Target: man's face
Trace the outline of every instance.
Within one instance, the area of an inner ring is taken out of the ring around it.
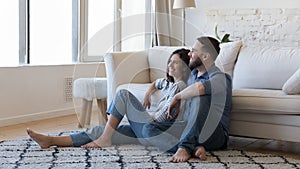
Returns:
[[[203,63],[201,59],[201,55],[203,54],[202,50],[202,46],[204,46],[198,41],[197,40],[193,47],[191,51],[189,52],[190,60],[189,67],[192,69],[196,68],[202,65],[203,65]]]

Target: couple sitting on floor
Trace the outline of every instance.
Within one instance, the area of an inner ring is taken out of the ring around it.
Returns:
[[[107,111],[110,115],[106,126],[97,126],[86,132],[75,133],[68,136],[49,136],[37,133],[27,128],[27,134],[43,148],[47,148],[51,146],[71,146],[87,148],[106,147],[116,144],[134,144],[138,143],[149,146],[155,146],[164,151],[175,153],[170,160],[172,162],[185,162],[192,156],[200,158],[202,160],[206,160],[206,150],[214,150],[226,148],[229,140],[229,115],[231,107],[231,95],[232,89],[230,76],[220,71],[214,64],[216,58],[220,50],[219,43],[216,39],[209,37],[199,37],[195,43],[191,51],[184,49],[179,49],[173,52],[168,60],[167,73],[167,77],[153,82],[142,103],[131,93],[126,90],[122,90],[118,91]],[[151,106],[150,96],[156,90],[162,90],[164,95],[160,100],[159,105],[155,113],[151,116],[147,111]],[[125,114],[128,118],[129,124],[125,124],[119,125]]]

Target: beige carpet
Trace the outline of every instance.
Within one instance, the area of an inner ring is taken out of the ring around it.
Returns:
[[[91,168],[111,168],[115,169],[130,168],[168,168],[173,169],[182,168],[186,169],[187,168],[195,169],[200,168],[214,168],[219,169],[234,168],[239,169],[243,168],[256,169],[270,168],[275,169],[285,169],[300,168],[300,160],[298,160],[278,155],[264,154],[241,150],[228,150],[209,152],[207,153],[208,157],[207,161],[203,161],[194,158],[185,163],[169,163],[168,161],[173,154],[162,153],[153,147],[146,147],[139,145],[126,145],[118,146],[102,149],[65,148],[58,148],[54,147],[42,151],[37,144],[30,139],[20,139],[18,140],[11,140],[0,142],[0,169],[19,168],[35,169],[44,168],[70,168],[74,169]],[[61,133],[58,135],[62,135],[66,133]]]

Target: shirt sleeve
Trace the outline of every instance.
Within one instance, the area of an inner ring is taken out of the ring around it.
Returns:
[[[174,96],[181,91],[186,87],[186,84],[182,81],[178,81],[180,82],[175,83],[171,88],[168,99],[168,102],[167,100],[168,105],[170,104]]]
[[[157,79],[155,83],[155,88],[159,90],[163,89],[166,85],[167,84],[167,80],[164,78],[159,78],[161,79]]]
[[[162,108],[156,115],[155,119],[159,122],[166,121],[167,119],[168,108],[174,96],[179,92],[183,90],[186,86],[186,84],[182,81],[180,81],[172,85],[169,91],[168,96],[166,103]],[[184,107],[185,106],[181,106],[181,109]],[[179,110],[182,111],[183,111],[183,110]],[[173,120],[172,118],[171,120]]]
[[[205,95],[210,95],[215,94],[226,91],[226,83],[227,81],[226,76],[225,74],[221,72],[217,72],[217,73],[212,74],[209,79],[203,82],[203,84],[205,88]]]

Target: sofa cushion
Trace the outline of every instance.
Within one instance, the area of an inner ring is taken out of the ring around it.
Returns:
[[[107,87],[108,94],[107,95],[107,99],[108,103],[110,103],[115,94],[117,86],[121,84],[125,84],[130,82],[135,83],[150,83],[149,72],[148,66],[149,67],[147,56],[147,52],[145,51],[138,51],[136,52],[118,52],[108,53],[104,56],[106,68],[107,80],[109,85]]]
[[[283,91],[287,94],[300,94],[300,67],[286,82],[283,86]]]
[[[123,81],[127,82],[129,81],[135,83],[142,83],[149,82],[149,74],[147,54],[145,51],[140,51],[136,52],[121,52],[109,53],[105,55],[106,67],[108,72],[112,72],[114,73],[108,77],[113,79],[110,80],[119,81],[117,82],[113,82],[118,85],[123,83]],[[127,66],[129,65],[135,65],[133,66]],[[108,70],[111,69],[111,71]],[[123,71],[126,70],[126,72]],[[112,60],[114,61],[109,61]]]
[[[265,47],[253,46],[243,46],[240,51],[234,70],[233,77],[233,89],[248,88],[273,89],[277,89],[281,90],[283,85],[300,66],[300,48],[294,47],[273,47],[269,46]]]
[[[167,77],[166,76],[167,62],[171,54],[176,50],[181,48],[185,48],[187,47],[177,46],[156,46],[154,47],[149,49],[148,52],[148,59],[150,70],[150,81],[152,82],[159,78]]]
[[[234,89],[232,95],[232,111],[237,112],[241,112],[265,114],[299,114],[300,112],[300,104],[299,106],[300,95],[287,95],[281,90],[274,90],[254,89]]]
[[[242,45],[242,42],[240,41],[234,41],[236,42],[232,42],[224,43],[220,44],[220,52],[215,62],[216,66],[220,68],[220,70],[228,74],[232,77],[233,77],[233,73],[234,65],[235,64],[238,53]]]

